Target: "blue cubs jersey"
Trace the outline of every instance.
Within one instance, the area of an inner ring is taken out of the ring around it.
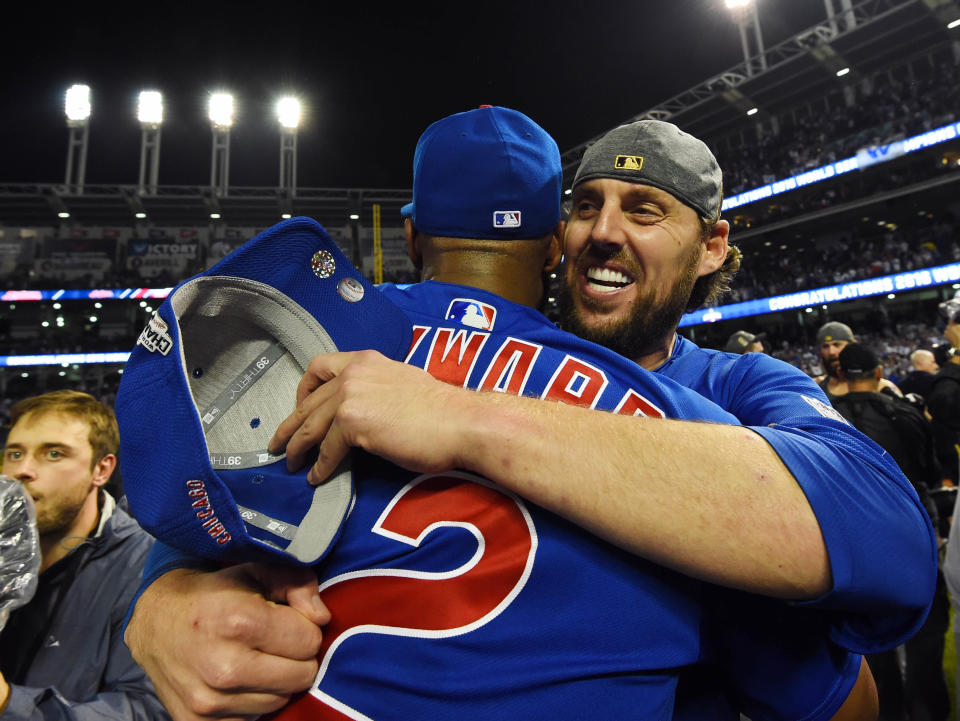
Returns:
[[[728,622],[738,613],[740,593],[717,589],[631,555],[472,474],[458,472],[430,475],[411,474],[365,454],[356,454],[354,466],[358,499],[337,545],[319,569],[321,594],[333,618],[326,630],[315,687],[276,716],[283,721],[332,719],[673,718],[678,669],[710,663],[711,673],[725,675],[740,705],[761,718],[828,718],[847,695],[860,659],[824,642],[825,630],[811,619],[799,648],[778,639],[762,663],[753,656],[786,628],[776,621],[776,601],[761,602],[772,619],[738,641]],[[732,417],[701,397],[606,350],[558,330],[540,314],[479,290],[432,282],[380,289],[412,319],[415,337],[407,360],[444,381],[462,386],[537,397],[626,414],[733,422]],[[747,678],[723,663],[735,659]],[[768,670],[761,683],[757,666]]]
[[[782,603],[711,586],[630,555],[554,515],[468,472],[415,475],[363,453],[356,453],[353,470],[359,493],[336,547],[318,569],[322,598],[331,611],[315,686],[276,715],[282,721],[337,719],[674,718],[677,681],[683,669],[701,669],[704,676],[722,683],[726,697],[716,719],[737,706],[755,719],[828,719],[844,700],[856,677],[860,658],[826,642],[826,624],[812,613],[798,621]],[[530,396],[619,413],[731,423],[735,418],[700,396],[613,353],[560,331],[539,313],[479,290],[439,282],[380,288],[412,321],[415,336],[406,360],[445,381],[470,388]],[[159,544],[144,579],[189,562]]]

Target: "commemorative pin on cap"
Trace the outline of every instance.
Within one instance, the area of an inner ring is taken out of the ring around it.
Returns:
[[[270,228],[209,269],[175,287],[144,328],[125,368],[115,405],[120,430],[122,474],[131,509],[143,527],[161,540],[184,551],[211,559],[235,562],[258,560],[310,565],[320,560],[337,538],[355,495],[348,461],[327,482],[313,488],[306,480],[307,468],[295,473],[287,472],[285,456],[269,454],[266,446],[279,424],[295,409],[297,386],[310,360],[319,353],[371,349],[402,361],[411,343],[410,319],[358,273],[319,224],[307,218],[295,218]]]

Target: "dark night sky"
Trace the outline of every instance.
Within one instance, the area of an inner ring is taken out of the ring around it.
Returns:
[[[206,114],[206,93],[219,87],[233,91],[238,107],[231,145],[231,184],[274,186],[278,180],[279,138],[272,104],[283,90],[299,94],[308,108],[299,135],[299,186],[304,187],[409,187],[413,149],[420,132],[435,119],[484,103],[506,105],[527,113],[554,135],[562,152],[742,60],[739,34],[721,0],[560,0],[549,2],[410,2],[403,4],[345,2],[227,3],[92,3],[68,5],[63,11],[37,1],[6,5],[0,71],[4,112],[0,114],[0,183],[63,182],[68,135],[63,116],[63,92],[74,81],[91,85],[93,97],[87,183],[136,183],[141,129],[135,119],[136,96],[140,89],[161,89],[166,100],[159,183],[200,185],[209,182],[211,136]],[[820,0],[758,0],[764,39],[768,47],[824,18]]]

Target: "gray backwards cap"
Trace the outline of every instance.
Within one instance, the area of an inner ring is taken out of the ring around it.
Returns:
[[[573,186],[592,179],[609,178],[656,187],[669,193],[698,212],[703,217],[715,220],[719,218],[722,199],[722,172],[714,156],[705,143],[681,130],[673,124],[656,120],[640,120],[614,129],[588,148],[583,157],[574,179]]]

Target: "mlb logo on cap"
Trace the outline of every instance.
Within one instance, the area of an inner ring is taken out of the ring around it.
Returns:
[[[495,228],[517,228],[521,227],[521,211],[516,210],[512,211],[494,211],[493,218],[493,224]]]
[[[327,482],[313,488],[306,481],[307,468],[289,474],[284,457],[270,454],[266,447],[279,423],[295,409],[297,385],[312,357],[325,352],[374,349],[401,361],[411,345],[411,321],[358,273],[316,221],[296,217],[264,232],[209,269],[175,287],[144,330],[126,365],[115,405],[121,433],[122,474],[131,509],[143,527],[161,540],[186,552],[215,560],[237,562],[256,560],[312,565],[321,559],[338,536],[353,501],[352,478],[348,462]]]
[[[483,330],[493,330],[496,314],[496,308],[489,304],[471,299],[458,298],[451,301],[445,316],[446,320],[453,320],[463,325]]]

